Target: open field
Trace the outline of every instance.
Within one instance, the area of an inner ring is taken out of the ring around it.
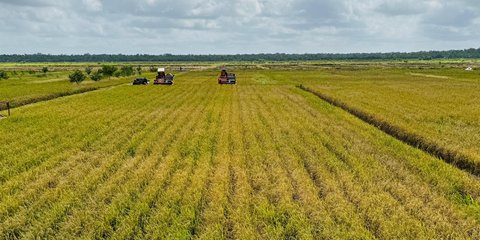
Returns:
[[[119,64],[111,63],[30,63],[26,64],[14,63],[0,63],[0,70],[5,70],[10,78],[6,79],[0,79],[0,101],[10,101],[12,107],[16,107],[47,100],[53,99],[58,97],[71,95],[123,84],[131,83],[133,76],[125,77],[106,77],[97,82],[93,81],[87,77],[85,81],[79,84],[73,84],[69,82],[68,75],[75,70],[79,70],[84,71],[86,67],[91,67],[93,72],[99,69],[104,65],[131,66],[135,69],[140,66],[143,76],[153,79],[156,74],[151,72],[149,68],[155,64],[140,62],[138,63],[123,63]],[[202,63],[198,64],[186,63],[168,63],[168,69],[177,70],[181,67],[187,71],[207,69],[215,66],[210,63]],[[41,72],[42,67],[47,67],[50,71],[45,74]],[[0,106],[1,111],[3,106]]]
[[[235,86],[220,86],[216,84],[217,71],[209,70],[178,74],[175,85],[170,87],[120,85],[113,88],[60,98],[15,109],[12,117],[0,119],[0,238],[11,239],[51,238],[56,239],[85,238],[142,239],[146,238],[175,239],[323,239],[480,239],[480,182],[477,177],[388,135],[348,113],[297,87],[302,84],[422,136],[433,142],[469,156],[475,162],[479,156],[478,91],[480,84],[476,77],[454,69],[404,69],[379,67],[352,71],[345,62],[340,68],[307,64],[294,66],[287,70],[267,70],[282,67],[278,65],[244,70],[256,65],[241,66],[236,69],[239,84]],[[12,85],[0,85],[0,91],[8,92]],[[25,87],[38,84],[30,82]]]
[[[127,78],[107,78],[97,82],[90,80],[85,81],[80,84],[73,84],[69,82],[68,76],[71,72],[63,71],[59,72],[51,72],[46,74],[38,73],[30,74],[26,72],[20,72],[13,75],[10,71],[9,79],[5,80],[0,80],[0,101],[10,101],[13,108],[16,107],[32,103],[51,99],[62,96],[70,95],[78,93],[85,92],[101,88],[127,83],[131,82],[131,77]]]
[[[351,107],[367,114],[381,121],[387,122],[412,135],[416,136],[426,142],[432,143],[466,161],[471,162],[470,167],[473,172],[480,173],[480,99],[477,95],[480,91],[480,74],[477,70],[469,72],[459,69],[440,70],[405,71],[404,70],[384,71],[380,74],[376,71],[358,71],[353,74],[346,71],[338,71],[314,82],[306,85],[310,89],[342,102]]]

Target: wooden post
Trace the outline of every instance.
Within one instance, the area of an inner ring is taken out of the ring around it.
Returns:
[[[2,104],[3,104],[5,105],[7,109],[8,115],[9,116],[11,115],[10,104],[10,102],[6,101],[0,101],[0,111],[2,108]]]

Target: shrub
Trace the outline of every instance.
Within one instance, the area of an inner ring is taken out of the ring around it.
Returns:
[[[42,70],[42,71],[45,75],[49,70],[48,67],[43,67]]]
[[[83,81],[84,81],[86,77],[83,73],[82,71],[78,70],[76,70],[76,71],[69,75],[70,82],[74,82],[78,84]]]
[[[103,75],[100,69],[98,70],[91,75],[90,74],[90,78],[94,81],[98,81],[102,79],[103,77]]]
[[[130,76],[134,74],[134,70],[132,66],[122,66],[120,70],[120,75],[123,76]]]
[[[0,70],[0,80],[3,79],[8,79],[9,78],[7,72],[6,72],[2,70]]]
[[[113,76],[113,75],[117,70],[118,68],[116,66],[110,65],[103,65],[102,68],[102,74],[105,76]]]
[[[90,75],[92,72],[92,67],[89,66],[85,68],[85,71],[87,75]]]

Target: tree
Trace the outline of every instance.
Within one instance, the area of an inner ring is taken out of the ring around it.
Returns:
[[[72,74],[69,75],[70,82],[74,82],[78,84],[83,81],[84,81],[86,77],[83,73],[83,72],[79,70],[75,70]]]
[[[103,65],[102,68],[102,74],[105,76],[109,76],[107,77],[113,76],[113,75],[117,70],[118,68],[116,66],[110,65]]]
[[[45,74],[49,71],[48,66],[47,68],[46,66],[42,68],[42,72]]]
[[[134,74],[134,70],[132,66],[122,66],[120,70],[120,75],[123,76],[130,76]]]
[[[3,79],[8,79],[9,78],[7,72],[6,72],[2,70],[0,70],[0,80]]]
[[[85,71],[88,76],[89,75],[92,73],[92,67],[88,66],[85,68]]]
[[[94,81],[98,81],[102,79],[103,77],[101,70],[100,69],[98,70],[91,75],[90,78]]]

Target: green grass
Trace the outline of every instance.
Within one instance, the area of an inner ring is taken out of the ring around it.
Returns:
[[[72,72],[66,71],[62,71],[60,72],[50,72],[46,74],[41,73],[15,72],[9,72],[9,79],[5,80],[0,80],[0,101],[10,101],[12,107],[22,106],[28,104],[60,97],[89,91],[121,84],[130,83],[135,76],[130,77],[114,78],[116,77],[102,79],[101,81],[96,82],[88,79],[79,84],[69,82],[68,75]],[[146,74],[150,76],[154,74],[148,73]]]
[[[220,86],[216,84],[216,71],[192,72],[179,75],[174,86],[122,86],[53,100],[15,109],[14,116],[0,120],[0,191],[0,239],[39,238],[188,239],[192,238],[215,239],[229,238],[234,239],[411,239],[480,238],[480,183],[477,178],[399,141],[311,94],[294,87],[301,81],[319,85],[333,73],[325,70],[307,71],[236,70],[239,84],[235,86]]]

